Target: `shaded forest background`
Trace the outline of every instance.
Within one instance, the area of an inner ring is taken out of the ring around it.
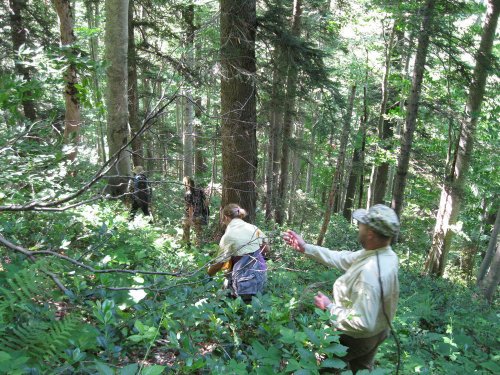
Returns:
[[[407,2],[294,0],[221,1],[87,0],[6,0],[1,2],[0,127],[0,373],[102,373],[106,374],[213,373],[316,373],[321,367],[343,369],[343,362],[331,356],[344,354],[336,333],[326,323],[328,318],[311,307],[311,294],[318,289],[328,292],[337,274],[304,260],[284,248],[278,233],[289,227],[301,232],[307,241],[342,250],[358,249],[351,210],[380,203],[392,206],[401,218],[402,230],[394,246],[401,260],[401,301],[395,325],[401,339],[401,354],[393,341],[384,343],[378,358],[378,373],[393,373],[399,356],[403,364],[402,373],[499,373],[498,327],[499,232],[499,83],[497,25],[500,2],[432,0]],[[272,242],[268,293],[247,306],[225,298],[219,290],[221,279],[210,280],[204,273],[218,247],[220,207],[235,202],[249,211],[249,220],[267,232]],[[212,213],[203,245],[189,248],[181,242],[184,205],[182,177],[191,175],[209,198]],[[129,223],[131,170],[143,165],[152,184],[154,224],[139,216]]]

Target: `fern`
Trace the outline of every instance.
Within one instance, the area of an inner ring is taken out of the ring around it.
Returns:
[[[31,267],[17,272],[8,272],[3,282],[0,278],[0,311],[10,308],[14,308],[19,305],[27,303],[32,303],[34,299],[37,300],[45,300],[51,298],[51,293],[52,289],[48,287],[45,275],[40,275],[35,267]]]
[[[71,316],[61,320],[56,320],[56,315],[51,303],[54,297],[53,293],[55,288],[44,275],[39,272],[37,267],[32,267],[15,272],[11,271],[0,276],[0,348],[7,353],[22,353],[35,364],[45,360],[58,358],[69,345],[69,341],[82,325],[77,317]]]
[[[81,324],[77,318],[70,316],[62,320],[49,322],[33,321],[5,331],[0,339],[0,347],[4,347],[4,351],[11,352],[17,351],[22,352],[36,362],[56,358],[69,346],[69,341],[81,326]]]

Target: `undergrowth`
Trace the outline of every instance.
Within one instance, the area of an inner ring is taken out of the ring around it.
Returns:
[[[327,294],[340,273],[318,264],[285,247],[278,238],[274,238],[269,270],[267,294],[257,297],[249,307],[240,300],[229,299],[221,289],[222,277],[208,278],[205,271],[216,246],[207,242],[202,248],[186,249],[179,244],[180,222],[168,222],[164,218],[151,226],[140,216],[130,224],[120,203],[101,204],[78,209],[70,215],[20,214],[11,216],[15,222],[0,221],[0,231],[32,250],[50,249],[99,270],[114,269],[136,269],[166,272],[174,275],[158,275],[115,273],[94,273],[56,258],[43,258],[34,264],[21,255],[0,249],[0,373],[30,374],[160,374],[274,374],[279,373],[316,374],[321,367],[349,374],[340,358],[346,349],[338,343],[339,334],[328,325],[328,316],[313,307],[312,296],[319,290]],[[400,271],[401,297],[394,325],[401,342],[402,374],[499,374],[499,330],[497,307],[486,304],[473,288],[442,279],[438,280],[420,276],[418,259],[406,256],[403,245],[395,249],[403,260]],[[356,228],[334,216],[325,244],[333,249],[358,249]],[[381,347],[377,359],[377,374],[394,373],[397,360],[396,344],[389,338]],[[63,294],[45,272],[49,268],[71,292]],[[302,234],[312,243],[317,233],[304,224]]]

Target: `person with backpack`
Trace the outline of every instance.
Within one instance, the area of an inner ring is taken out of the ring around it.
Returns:
[[[195,187],[195,183],[193,179],[186,176],[183,180],[185,191],[184,197],[185,203],[185,215],[183,229],[183,242],[190,246],[190,233],[191,227],[193,227],[196,235],[195,244],[198,248],[203,242],[203,226],[208,225],[209,211],[209,204],[205,193],[203,189]]]
[[[136,166],[133,170],[134,176],[132,180],[130,191],[132,195],[132,207],[130,212],[129,221],[134,220],[137,210],[140,208],[145,215],[151,219],[150,207],[152,194],[152,189],[142,166]]]
[[[267,238],[260,229],[253,225],[242,220],[247,214],[245,210],[236,204],[229,204],[222,210],[222,219],[224,224],[227,225],[226,230],[219,243],[220,249],[219,253],[215,259],[216,263],[209,267],[208,273],[211,277],[221,270],[226,270],[226,279],[224,285],[226,289],[229,289],[233,298],[241,297],[245,303],[250,303],[253,297],[258,293],[263,293],[267,278],[267,268],[264,256],[268,249]]]

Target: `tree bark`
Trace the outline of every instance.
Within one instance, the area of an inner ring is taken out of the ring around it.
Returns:
[[[286,94],[284,106],[283,134],[282,145],[281,160],[280,164],[281,168],[280,179],[278,189],[278,197],[275,209],[275,220],[279,225],[283,224],[285,217],[286,204],[289,174],[289,156],[290,150],[289,146],[292,134],[293,124],[295,116],[295,107],[298,70],[296,64],[292,61],[288,61],[288,72],[286,86]],[[293,18],[291,27],[292,35],[299,37],[301,30],[302,0],[294,0]]]
[[[131,143],[133,166],[144,166],[143,147],[143,136],[141,135],[136,136],[142,126],[139,117],[138,77],[137,70],[137,56],[134,31],[134,8],[135,0],[129,0],[128,23],[128,101],[129,121],[131,132],[131,136],[134,137]]]
[[[201,107],[202,103],[200,97],[197,97],[195,101],[196,104],[195,109],[195,119],[194,130],[195,134],[194,141],[195,139],[194,146],[195,151],[194,156],[195,174],[196,180],[204,174],[208,169],[205,156],[203,151],[206,146],[206,141],[204,137],[204,133],[201,121],[202,112]]]
[[[11,34],[13,50],[15,54],[18,53],[22,45],[26,44],[27,40],[27,29],[24,23],[23,14],[26,8],[27,0],[9,0],[10,10],[11,8],[10,16]],[[36,121],[36,111],[32,91],[28,89],[23,91],[22,107],[23,105],[24,116],[32,122]],[[26,85],[30,83],[31,77],[30,70],[19,61],[20,59],[16,56],[15,61],[15,70],[24,80]]]
[[[364,197],[364,191],[365,169],[365,160],[366,138],[366,130],[368,125],[369,111],[367,95],[368,89],[369,58],[368,51],[366,49],[366,62],[365,81],[363,99],[363,113],[364,131],[363,136],[361,157],[360,164],[360,172],[358,202],[358,208],[361,208]]]
[[[472,155],[476,126],[480,115],[482,102],[484,97],[487,76],[492,63],[493,58],[491,53],[500,9],[500,0],[489,0],[480,45],[476,57],[476,62],[465,111],[463,118],[459,141],[451,169],[442,187],[439,209],[436,220],[431,248],[425,263],[425,272],[430,275],[437,276],[443,275],[449,250],[453,236],[452,226],[456,223],[464,191],[465,183]]]
[[[498,245],[498,237],[500,230],[500,206],[497,212],[496,217],[492,233],[490,239],[487,251],[484,257],[478,272],[477,283],[479,286],[482,282],[490,267],[492,260],[494,254]]]
[[[107,107],[107,134],[110,157],[113,157],[113,166],[108,173],[108,192],[115,197],[122,195],[126,192],[130,173],[130,158],[128,150],[119,151],[128,141],[128,104],[127,85],[128,77],[127,60],[128,38],[128,0],[106,0],[105,56],[109,65],[106,71],[107,75],[106,103]]]
[[[81,122],[80,111],[80,105],[78,97],[78,91],[76,86],[78,82],[77,75],[77,70],[72,58],[74,54],[73,45],[76,40],[73,29],[74,25],[73,11],[69,0],[52,0],[59,18],[60,36],[60,43],[65,55],[68,58],[69,64],[64,74],[65,87],[64,90],[65,108],[64,133],[64,143],[70,147],[66,152],[68,160],[73,161],[76,159],[80,134],[80,126]]]
[[[187,176],[194,177],[194,134],[195,136],[194,121],[195,117],[192,91],[190,87],[184,87],[183,91],[184,95],[183,101],[184,107],[184,116],[183,151],[183,164],[184,174]],[[194,37],[195,33],[194,22],[194,4],[189,4],[185,7],[184,7],[182,12],[185,29],[184,47],[186,51],[185,56],[186,66],[191,69],[194,64]]]
[[[495,247],[496,249],[495,254],[492,261],[488,272],[485,277],[481,282],[481,288],[486,299],[491,303],[492,303],[497,287],[500,281],[500,243],[497,238]]]
[[[340,185],[342,181],[342,175],[344,166],[345,156],[349,134],[356,88],[356,85],[352,85],[349,97],[349,103],[342,131],[338,157],[335,172],[332,181],[332,185],[330,191],[329,198],[323,221],[322,227],[321,227],[317,241],[317,245],[321,246],[323,242],[330,221],[335,199]]]
[[[247,219],[250,223],[255,221],[256,200],[255,181],[257,165],[256,112],[256,89],[255,80],[256,66],[255,51],[256,15],[256,0],[249,1],[241,0],[221,0],[220,4],[221,56],[221,101],[222,171],[223,177],[222,205],[237,203],[249,213]]]
[[[385,117],[391,113],[389,112],[398,106],[397,98],[399,94],[395,89],[390,87],[388,82],[388,78],[392,70],[396,70],[401,60],[400,45],[404,37],[401,32],[396,30],[396,22],[394,22],[386,50],[386,68],[383,81],[383,99],[380,111],[378,126],[378,131],[380,142],[380,149],[384,152],[383,161],[377,167],[376,178],[374,187],[373,204],[385,204],[385,200],[389,176],[389,170],[390,164],[386,157],[392,150],[393,127],[394,127],[393,121]],[[390,105],[387,103],[395,103]]]
[[[364,164],[364,157],[366,138],[366,130],[368,119],[368,105],[367,101],[368,79],[368,53],[367,55],[365,81],[363,88],[363,115],[361,116],[359,129],[356,142],[355,141],[352,161],[352,165],[348,182],[343,212],[343,215],[349,223],[352,219],[352,213],[354,205],[356,191],[358,188],[358,207],[360,207],[362,202],[363,192]]]
[[[269,143],[268,152],[268,159],[266,177],[266,221],[270,220],[276,207],[277,199],[277,188],[279,183],[280,149],[281,134],[283,126],[283,75],[284,64],[282,56],[282,52],[280,46],[276,44],[273,56],[273,76],[271,96],[269,113],[270,113]]]
[[[410,155],[412,147],[413,137],[416,125],[424,72],[432,27],[436,0],[427,0],[423,10],[423,18],[420,32],[415,60],[411,91],[409,95],[405,126],[401,142],[401,148],[393,190],[392,207],[396,213],[400,218],[402,208],[409,166]]]
[[[298,151],[294,151],[292,154],[292,162],[291,162],[293,179],[290,183],[290,191],[291,193],[289,197],[288,208],[288,222],[293,223],[294,210],[295,206],[296,199],[295,198],[297,186],[299,185],[300,171],[300,159]],[[301,140],[303,138],[304,126],[304,119],[302,118],[297,121],[295,132],[297,136],[297,139]]]
[[[97,114],[97,127],[98,131],[97,136],[97,146],[100,162],[103,163],[107,160],[105,145],[105,134],[104,125],[102,119],[102,112],[103,102],[102,95],[99,83],[99,78],[96,70],[94,68],[92,72],[93,92],[94,108]],[[86,4],[86,13],[88,28],[90,29],[99,27],[97,20],[99,19],[99,4],[88,1]],[[89,45],[90,55],[93,62],[97,62],[98,56],[98,40],[97,36],[89,37]]]
[[[354,205],[354,200],[357,186],[361,186],[360,189],[362,190],[361,180],[363,176],[362,169],[363,171],[363,164],[366,133],[366,123],[362,120],[355,144],[352,160],[352,165],[347,188],[343,212],[344,217],[349,223],[352,219],[352,213]],[[362,191],[360,193],[362,196]]]

